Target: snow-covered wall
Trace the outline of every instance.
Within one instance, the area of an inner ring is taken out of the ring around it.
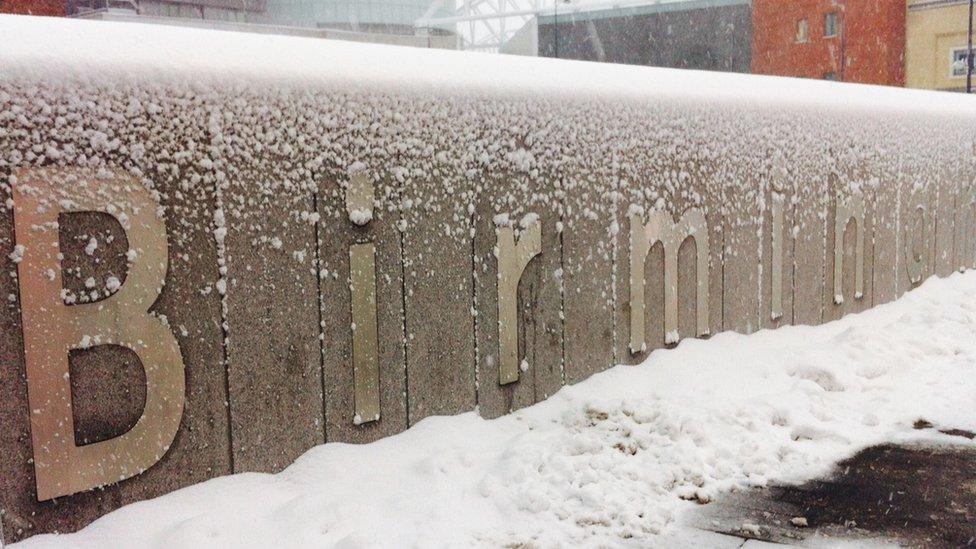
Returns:
[[[329,441],[366,442],[398,432],[428,416],[473,410],[489,418],[535,402],[616,363],[633,363],[678,338],[729,330],[747,332],[793,323],[816,324],[892,300],[923,278],[973,266],[976,168],[976,103],[965,96],[786,79],[652,69],[121,24],[0,17],[0,190],[6,205],[0,214],[0,296],[7,296],[0,317],[0,490],[5,540],[78,527],[119,506],[230,472],[279,470],[313,445]],[[75,458],[55,459],[44,437],[68,422],[75,437],[64,447],[99,448],[85,473],[132,477],[104,487],[38,502],[38,474],[66,494]],[[182,360],[183,392],[161,390],[156,367],[144,364],[157,340],[142,340],[126,314],[151,307],[154,321],[173,334]],[[70,357],[68,418],[48,424],[51,386],[32,381],[48,367],[39,353],[55,346]],[[173,437],[164,433],[138,452],[149,468],[102,443],[144,428],[142,418],[173,410],[182,405]],[[653,219],[662,211],[677,221],[698,211],[706,224],[695,240],[664,241],[678,259],[668,267]],[[518,249],[525,269],[502,273],[517,278],[513,328],[497,269]],[[24,325],[52,311],[31,301],[60,278],[63,288],[52,325]],[[632,296],[631,256],[649,236],[642,297]],[[165,223],[165,258],[153,256],[139,231],[157,219]],[[136,267],[165,277],[156,301],[152,283],[127,280]],[[857,218],[835,239],[837,206]],[[632,334],[632,307],[643,301],[644,330]],[[515,371],[506,369],[507,336],[517,338]],[[668,327],[666,289],[676,290],[674,325]],[[696,278],[696,243],[705,252],[706,275]],[[39,251],[33,240],[53,228],[58,236]],[[138,206],[140,191],[158,205],[157,213]],[[359,414],[377,397],[379,419]],[[122,301],[127,282],[146,291]],[[836,258],[844,279],[835,292]]]

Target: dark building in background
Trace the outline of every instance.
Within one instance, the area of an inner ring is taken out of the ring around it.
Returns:
[[[67,0],[68,14],[74,16],[112,20],[117,16],[163,17],[196,20],[209,20],[233,22],[249,22],[254,20],[266,11],[266,0]]]
[[[753,69],[755,73],[895,86],[903,86],[905,81],[906,23],[906,0],[753,0],[754,34]],[[933,4],[945,5],[952,2],[941,0]]]
[[[751,71],[752,13],[750,0],[687,0],[683,1],[598,9],[574,8],[563,16],[556,7],[555,14],[538,15],[537,46],[539,56],[651,66],[736,72]]]

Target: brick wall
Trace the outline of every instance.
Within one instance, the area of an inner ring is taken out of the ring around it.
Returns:
[[[9,14],[35,15],[44,16],[66,16],[66,2],[63,0],[0,0],[0,13]]]
[[[831,77],[850,82],[903,86],[905,79],[904,67],[906,7],[904,0],[798,0],[787,2],[776,0],[754,0],[753,5],[753,46],[752,67],[754,73],[813,78]],[[837,33],[833,36],[825,36],[825,18],[830,13],[837,13]],[[798,26],[801,19],[808,22],[808,38],[804,41],[798,40]]]

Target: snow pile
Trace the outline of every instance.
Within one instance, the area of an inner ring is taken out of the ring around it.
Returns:
[[[938,426],[976,429],[976,272],[932,280],[895,302],[821,327],[791,327],[750,335],[720,334],[707,341],[687,340],[671,351],[655,351],[641,367],[618,367],[562,391],[544,403],[497,420],[484,421],[475,414],[425,420],[407,432],[367,446],[330,444],[314,448],[279,475],[244,474],[216,479],[154,500],[122,508],[72,536],[37,536],[22,546],[231,546],[236,547],[303,546],[325,547],[520,545],[655,543],[657,533],[667,533],[683,509],[711,499],[730,487],[803,479],[826,472],[833,463],[874,442],[934,435],[912,429],[914,421],[922,417]]]

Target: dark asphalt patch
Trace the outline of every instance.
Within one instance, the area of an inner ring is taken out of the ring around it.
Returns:
[[[740,537],[782,543],[798,543],[813,536],[849,540],[884,540],[906,546],[933,547],[976,547],[976,447],[965,441],[974,437],[972,432],[955,429],[946,429],[939,432],[960,438],[962,445],[944,444],[882,445],[869,448],[840,463],[828,478],[791,486],[782,485],[733,493],[713,504],[702,506],[690,522],[699,528]]]

